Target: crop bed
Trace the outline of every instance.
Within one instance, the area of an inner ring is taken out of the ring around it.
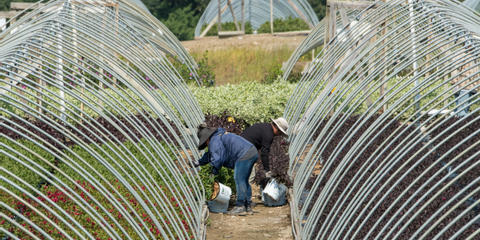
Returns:
[[[135,233],[135,228],[139,227],[144,233],[148,233],[158,237],[162,231],[168,231],[175,232],[174,228],[183,228],[185,233],[193,238],[191,227],[186,219],[191,217],[192,209],[185,204],[185,198],[180,191],[176,192],[172,181],[173,173],[169,171],[163,162],[155,161],[161,157],[156,155],[152,145],[144,139],[140,140],[142,153],[134,142],[127,141],[122,143],[133,156],[127,162],[124,156],[115,155],[114,147],[115,143],[109,142],[102,145],[89,145],[91,151],[102,156],[113,156],[103,160],[108,162],[107,166],[84,148],[74,145],[58,153],[65,154],[71,161],[57,162],[54,155],[40,148],[35,144],[24,139],[18,139],[20,146],[5,138],[0,138],[0,142],[13,149],[9,154],[21,159],[25,156],[32,161],[46,169],[57,178],[58,182],[51,178],[44,179],[34,171],[21,166],[5,154],[0,157],[3,166],[19,179],[23,179],[25,183],[13,180],[14,183],[25,189],[29,189],[28,194],[20,192],[11,185],[7,185],[5,190],[0,191],[0,201],[15,210],[19,214],[14,214],[4,207],[0,207],[0,212],[5,213],[9,219],[0,219],[0,225],[8,231],[23,239],[32,239],[10,221],[16,222],[27,229],[32,235],[42,237],[41,230],[56,238],[64,238],[68,235],[74,236],[73,228],[67,225],[74,223],[68,219],[66,224],[61,218],[73,218],[96,239],[108,239],[108,234],[105,228],[108,224],[122,238]],[[166,217],[171,215],[176,211],[181,218],[173,222]],[[144,169],[137,169],[131,162],[134,157]],[[79,173],[79,169],[88,172],[91,177],[89,180]],[[38,156],[40,156],[56,166],[53,168],[42,161]],[[26,220],[37,224],[41,229],[34,229]],[[161,221],[159,230],[152,216]],[[122,180],[114,174],[111,168],[122,175]],[[145,151],[155,154],[150,158],[144,155]],[[166,210],[159,202],[170,204]],[[157,171],[152,164],[152,160],[156,166],[163,171]],[[39,155],[29,154],[29,149]],[[7,175],[7,179],[14,179]],[[140,176],[134,174],[141,172]],[[59,206],[62,211],[57,211]],[[60,215],[54,215],[53,211]],[[40,168],[33,167],[38,171]],[[32,185],[30,189],[27,184]],[[61,183],[66,185],[57,185]]]
[[[178,229],[193,239],[191,220],[193,213],[180,191],[175,192],[176,180],[165,164],[178,164],[172,152],[172,144],[178,144],[173,137],[172,131],[181,134],[174,124],[166,125],[160,120],[138,114],[130,117],[106,119],[102,117],[73,126],[58,122],[52,123],[50,119],[38,119],[34,121],[23,118],[9,118],[1,121],[0,140],[0,150],[5,151],[0,157],[1,165],[10,173],[1,174],[14,183],[2,184],[5,189],[0,190],[0,202],[7,205],[0,207],[0,212],[6,214],[7,218],[0,218],[0,227],[23,239],[33,239],[13,223],[19,224],[34,236],[42,237],[41,230],[55,238],[63,238],[76,235],[71,227],[60,219],[72,217],[96,239],[108,239],[109,233],[104,227],[109,224],[121,239],[134,235],[139,227],[147,235],[159,237],[162,231],[172,232],[171,236],[176,236]],[[166,163],[160,160],[166,158],[157,154],[160,146],[175,163]],[[161,141],[161,146],[154,145],[141,131]],[[59,217],[52,214],[53,210],[57,206],[64,210]],[[181,176],[187,185],[198,184],[185,176]],[[23,193],[14,187],[14,184],[26,190],[29,194]],[[175,214],[182,217],[173,221],[167,219]],[[42,228],[34,229],[28,222],[29,220]],[[88,172],[90,179],[78,173],[82,171]],[[169,137],[170,144],[164,142],[162,136]],[[165,210],[158,203],[170,205]],[[139,199],[155,199],[151,201],[139,202]],[[6,206],[11,207],[17,214],[7,210]],[[47,171],[52,176],[44,177],[46,172],[41,171]],[[161,220],[160,228],[154,223]],[[0,240],[5,237],[4,233],[0,233]],[[101,156],[104,162],[99,161],[97,156]],[[132,118],[138,124],[132,125]],[[62,162],[56,157],[61,155]],[[63,182],[64,186],[56,185]],[[53,176],[59,179],[54,181]],[[153,215],[157,220],[152,219]]]
[[[71,126],[67,126],[63,123],[56,121],[56,125],[61,126],[71,133],[77,138],[87,144],[94,143],[101,143],[107,141],[117,141],[124,142],[130,139],[137,142],[142,136],[140,130],[146,131],[148,133],[152,134],[152,137],[160,139],[162,135],[166,135],[175,142],[174,136],[169,129],[170,128],[179,135],[180,132],[173,123],[167,127],[161,120],[143,116],[138,114],[127,119],[125,118],[112,118],[109,120],[103,117],[99,117],[94,120]],[[15,140],[26,138],[23,136],[32,137],[37,137],[53,145],[53,147],[60,150],[64,148],[63,144],[69,146],[76,144],[70,140],[63,130],[54,128],[50,118],[46,121],[39,119],[32,121],[25,120],[24,118],[17,118],[13,117],[6,121],[0,121],[0,124],[4,126],[0,131],[1,135],[7,136]],[[141,123],[136,126],[143,126],[143,129],[138,129],[132,125],[131,121],[133,118],[137,123]]]
[[[118,233],[121,238],[126,238],[126,233],[132,234],[135,227],[131,225],[128,221],[132,219],[144,232],[150,232],[154,236],[159,236],[161,231],[174,231],[173,226],[179,223],[173,223],[167,220],[161,223],[162,229],[156,227],[153,220],[141,204],[131,193],[125,186],[117,181],[112,181],[108,183],[111,187],[108,198],[91,184],[85,181],[76,180],[80,187],[75,186],[73,191],[69,191],[65,189],[44,185],[39,191],[47,197],[45,198],[40,196],[34,197],[22,196],[20,200],[4,193],[0,191],[0,197],[3,202],[13,207],[21,216],[16,216],[10,213],[8,217],[27,229],[33,235],[44,239],[40,231],[48,233],[51,237],[58,239],[65,238],[67,234],[74,236],[72,229],[49,210],[58,207],[64,210],[66,214],[59,214],[63,217],[69,216],[74,218],[78,223],[96,239],[109,239],[107,233],[103,227],[109,225]],[[3,219],[0,222],[0,226],[22,239],[34,239],[27,235],[17,227]],[[168,194],[169,191],[164,191],[169,199],[173,209],[181,213],[184,209],[180,208],[179,202],[172,194]],[[189,227],[185,220],[185,214],[179,221],[178,221],[185,230],[193,237]],[[72,199],[72,193],[80,197],[81,201],[85,201],[90,207],[86,208]],[[133,187],[140,194],[144,194],[151,197],[143,184],[140,188]],[[25,218],[40,226],[41,230],[36,229],[22,220]],[[112,199],[120,204],[126,211],[120,212],[115,204],[111,202]],[[160,208],[156,203],[149,203],[146,199],[144,204],[148,204],[150,208]],[[155,188],[159,190],[167,188],[163,185],[155,184]],[[41,215],[47,216],[48,221],[44,219]],[[160,213],[164,218],[167,213]],[[123,198],[128,202],[120,202]],[[65,232],[59,231],[60,228],[65,230]],[[92,212],[98,211],[97,215]],[[6,210],[0,208],[2,212]],[[70,220],[68,224],[73,224]],[[92,200],[93,197],[97,201]],[[34,208],[27,207],[29,205]]]
[[[287,173],[289,167],[288,144],[284,137],[280,136],[275,136],[272,143],[270,150],[269,160],[271,173],[273,178],[274,178],[279,182],[284,184],[288,187],[292,187],[292,182],[290,178]],[[255,183],[263,187],[267,184],[268,179],[265,178],[265,171],[262,164],[258,164],[257,164],[256,168],[255,177]],[[262,161],[257,161],[259,163]]]
[[[415,125],[405,125],[391,119],[384,122],[382,126],[375,125],[375,132],[381,131],[364,149],[355,153],[353,161],[343,168],[343,177],[334,179],[331,176],[352,147],[367,130],[379,116],[374,116],[367,120],[339,151],[335,150],[342,143],[342,138],[357,125],[358,116],[352,116],[347,118],[331,139],[326,143],[326,147],[321,154],[322,160],[330,159],[324,163],[325,174],[316,190],[311,190],[316,202],[322,190],[331,182],[339,184],[333,189],[327,190],[331,195],[319,217],[314,235],[319,234],[331,235],[334,226],[341,223],[341,217],[347,214],[353,214],[349,221],[344,223],[352,233],[359,230],[354,239],[364,239],[367,235],[385,238],[388,231],[399,234],[397,239],[411,239],[417,229],[421,234],[425,229],[418,229],[430,218],[440,221],[425,238],[430,239],[441,231],[446,230],[441,236],[445,239],[451,237],[470,221],[480,214],[480,206],[476,206],[447,229],[443,228],[480,197],[480,193],[476,193],[466,201],[460,201],[464,196],[478,188],[478,183],[467,188],[468,183],[478,180],[480,169],[478,165],[467,171],[471,164],[452,171],[452,170],[480,151],[480,146],[476,145],[480,140],[478,135],[471,137],[471,134],[480,128],[480,120],[473,117],[462,119],[452,119],[440,125],[436,125],[429,137],[414,144],[409,143],[404,155],[399,162],[384,161],[389,154],[394,154],[415,136],[421,134]],[[380,170],[386,173],[378,181],[383,184],[367,185],[373,187],[367,197],[362,199],[354,199],[366,188],[360,189],[363,184],[367,184],[368,177],[381,176],[375,171],[386,164],[392,167],[388,170]],[[435,212],[443,207],[448,207],[440,212],[440,216],[459,202],[463,202],[442,220],[438,216],[434,216]],[[480,225],[478,221],[474,225],[464,230],[459,238],[464,238],[478,229]],[[446,153],[468,136],[472,138],[462,144],[449,154]],[[345,211],[348,204],[354,204],[359,207],[352,212]],[[467,127],[455,134],[455,130],[443,131],[451,125],[455,129],[465,126]],[[314,137],[325,127],[327,120],[321,123]],[[319,233],[320,227],[331,224],[329,228]],[[311,178],[306,186],[312,186],[316,178]],[[396,229],[391,229],[390,221],[398,224]],[[456,160],[452,159],[470,147],[467,151]],[[441,169],[447,163],[451,164],[451,169]],[[307,206],[307,212],[311,211],[313,203]],[[441,156],[446,157],[439,163],[435,163]],[[379,161],[375,162],[369,157],[378,157]],[[462,189],[467,191],[455,197]],[[345,229],[341,236],[348,236]],[[423,204],[427,204],[424,209],[419,209]],[[440,142],[450,136],[444,144]],[[433,193],[427,193],[429,189],[434,189]],[[356,185],[347,187],[353,181]],[[389,228],[382,232],[381,228],[385,227]],[[460,173],[465,174],[454,179]],[[339,116],[336,123],[344,116]],[[339,153],[333,158],[332,153]],[[436,147],[431,153],[432,145]],[[385,150],[379,154],[377,150]],[[404,225],[406,228],[399,232]],[[353,222],[356,218],[360,222]],[[391,134],[396,137],[392,140]],[[358,229],[361,222],[364,224]],[[414,216],[417,211],[421,213]],[[328,131],[334,131],[331,127]],[[411,167],[412,171],[407,172]]]

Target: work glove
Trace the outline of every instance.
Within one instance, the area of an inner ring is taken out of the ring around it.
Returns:
[[[265,174],[265,177],[268,178],[272,178],[272,172],[271,171],[267,171]]]
[[[199,163],[196,161],[193,161],[189,162],[189,164],[191,168],[195,168],[199,166]]]

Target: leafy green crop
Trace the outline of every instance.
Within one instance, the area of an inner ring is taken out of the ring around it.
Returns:
[[[108,235],[100,226],[101,222],[93,221],[91,213],[87,213],[82,205],[76,201],[81,201],[85,202],[99,213],[105,221],[118,231],[118,226],[112,221],[111,216],[130,234],[135,237],[134,230],[116,204],[120,204],[143,229],[159,236],[160,231],[154,224],[145,206],[151,210],[155,208],[159,211],[153,211],[156,219],[166,219],[168,212],[178,212],[180,219],[176,224],[165,220],[165,227],[173,229],[173,225],[182,225],[188,236],[193,237],[187,222],[185,213],[193,210],[184,202],[185,196],[180,190],[176,192],[178,180],[185,180],[190,187],[198,182],[190,182],[185,178],[173,179],[173,173],[168,170],[166,164],[179,165],[168,145],[164,144],[156,145],[146,139],[136,142],[123,142],[124,148],[120,149],[118,144],[111,143],[83,146],[75,145],[63,151],[62,159],[70,163],[74,163],[71,168],[65,161],[54,163],[55,169],[47,164],[42,162],[42,158],[53,163],[55,160],[54,156],[43,149],[35,143],[24,139],[15,141],[2,137],[0,141],[0,150],[9,153],[0,155],[1,166],[35,187],[45,195],[39,196],[35,199],[53,207],[45,198],[49,199],[54,202],[97,238],[107,239]],[[60,231],[37,214],[28,206],[4,191],[0,191],[0,201],[7,204],[38,225],[46,232],[58,239],[65,237]],[[28,170],[12,158],[30,159],[52,173],[71,189],[54,187],[54,185],[39,185],[52,180],[43,180],[32,171]],[[14,193],[57,224],[69,234],[74,234],[72,230],[49,211],[33,199],[19,191],[14,191]],[[5,221],[1,221],[2,226],[19,237],[25,236],[24,232]],[[159,197],[170,206],[165,210],[159,208],[157,201]],[[8,211],[0,206],[0,210],[12,219],[16,218]],[[32,229],[33,234],[39,237],[40,233]],[[171,158],[171,162],[166,162],[159,160]],[[137,194],[142,197],[141,201],[132,194]],[[12,184],[6,184],[6,188],[10,190]],[[7,174],[6,179],[14,178]],[[119,177],[112,173],[119,172]],[[134,174],[134,167],[136,171],[139,175]],[[105,208],[108,212],[100,210]],[[97,189],[100,184],[102,189]],[[88,175],[93,178],[84,177]],[[161,151],[164,155],[160,156]],[[127,237],[121,234],[123,238]]]
[[[5,137],[0,137],[0,156],[0,166],[4,168],[9,172],[9,174],[2,172],[2,175],[11,180],[20,187],[25,189],[29,189],[26,185],[10,176],[10,175],[14,175],[23,180],[28,184],[35,188],[41,182],[45,180],[36,172],[44,174],[46,170],[48,172],[52,170],[51,166],[55,163],[55,156],[46,151],[43,147],[25,139],[14,141]],[[6,184],[4,186],[15,193],[19,193],[20,191],[16,189],[10,184]],[[29,167],[22,165],[22,162],[26,163]]]
[[[235,22],[225,22],[221,24],[222,28],[222,31],[236,31],[237,29],[234,23]],[[209,30],[206,35],[207,36],[217,36],[218,34],[218,30],[217,23],[215,23]],[[245,25],[245,34],[251,34],[253,33],[253,29],[251,24],[250,22],[246,22]],[[202,32],[206,29],[207,25],[203,25],[202,28]],[[241,29],[241,22],[239,22],[239,26]]]
[[[225,168],[227,167],[222,167],[219,172],[220,173],[212,178],[211,179],[212,166],[209,164],[202,166],[199,168],[201,169],[199,173],[203,184],[205,188],[205,194],[206,199],[210,199],[212,195],[213,185],[214,182],[219,182],[231,188],[232,189],[232,193],[236,192],[236,187],[235,182],[233,177],[234,173],[233,169]]]
[[[221,115],[225,110],[234,117],[243,119],[249,124],[253,124],[257,122],[263,122],[270,121],[270,118],[274,118],[282,115],[288,99],[296,85],[283,81],[276,81],[270,85],[252,82],[248,82],[232,85],[229,84],[212,88],[200,87],[190,87],[198,102],[203,112],[212,114]]]
[[[233,85],[225,85],[214,87],[199,87],[194,84],[189,85],[189,88],[194,95],[204,113],[217,114],[219,115],[225,111],[236,117],[243,119],[250,124],[267,121],[271,118],[281,116],[287,101],[296,85],[281,80],[275,81],[271,84],[266,84],[251,82],[245,82]],[[97,119],[100,111],[105,111],[117,116],[121,113],[131,115],[139,113],[135,107],[145,110],[154,117],[153,111],[148,111],[149,109],[143,100],[131,90],[127,89],[123,89],[123,97],[118,94],[114,89],[102,89],[102,96],[112,102],[108,104],[105,100],[103,109],[99,109],[99,100],[97,96],[85,90],[84,99],[93,105],[84,105],[84,114]],[[80,102],[78,98],[67,93],[65,93],[66,102],[72,103],[66,105],[66,112],[68,115],[75,114],[80,115]],[[49,98],[45,97],[43,106],[55,114],[60,114],[58,97]],[[8,110],[0,112],[0,114],[8,118],[11,112],[25,118],[27,115],[19,109],[10,105]],[[26,88],[25,91],[33,93],[24,95],[33,102],[36,102],[34,90]],[[162,94],[160,90],[152,90],[157,92],[160,98],[168,102]],[[11,96],[10,101],[20,101],[19,97]],[[73,90],[78,93],[82,91],[77,85]],[[35,108],[34,104],[28,104],[33,110]],[[71,123],[75,124],[72,119],[66,119]],[[51,89],[54,93],[59,89]],[[127,113],[128,110],[131,114]]]
[[[274,29],[274,32],[286,32],[291,31],[308,30],[309,26],[302,19],[298,18],[289,17],[284,19],[280,18],[274,19],[273,25]],[[258,30],[258,33],[270,33],[271,31],[270,25],[270,21],[267,21],[260,26]]]

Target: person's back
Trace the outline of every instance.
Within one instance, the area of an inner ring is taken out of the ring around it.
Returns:
[[[269,123],[257,123],[245,129],[241,134],[241,136],[250,142],[255,145],[255,146],[259,151],[261,148],[263,143],[272,141],[274,136],[271,124]]]
[[[218,170],[223,166],[234,168],[235,161],[243,156],[253,145],[249,142],[241,137],[235,134],[227,132],[223,128],[219,128],[212,134],[208,151],[212,154],[216,154],[219,155],[213,158],[217,160],[211,164]]]
[[[271,123],[258,123],[249,127],[242,132],[241,136],[254,145],[261,153],[260,158],[264,167],[265,171],[269,172],[269,162],[268,157],[270,150],[271,145],[273,141],[274,133],[273,128]]]
[[[222,144],[225,146],[225,156],[228,162],[234,159],[238,159],[249,149],[252,144],[248,141],[241,137],[233,133],[226,132],[223,128],[219,128],[218,132],[219,136],[218,140],[221,140]],[[218,138],[212,137],[212,141],[216,140]]]

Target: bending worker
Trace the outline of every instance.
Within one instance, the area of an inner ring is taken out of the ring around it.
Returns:
[[[208,150],[198,162],[198,165],[203,165],[210,164],[212,167],[212,173],[217,175],[222,166],[234,169],[234,178],[236,186],[237,198],[235,207],[226,214],[233,215],[244,215],[253,213],[251,206],[252,191],[248,179],[254,165],[258,158],[258,153],[255,147],[249,142],[243,138],[235,134],[226,132],[226,130],[222,128],[210,128],[203,124],[198,127],[198,131],[197,135],[199,139],[198,149],[203,151],[208,145]]]
[[[270,148],[272,144],[274,136],[278,136],[282,134],[286,135],[286,132],[288,128],[288,124],[286,120],[282,117],[276,119],[272,119],[272,122],[268,123],[257,123],[245,129],[241,135],[244,138],[254,145],[259,152],[260,150],[260,158],[264,169],[266,173],[266,178],[271,178],[271,173],[270,169],[269,158]]]

